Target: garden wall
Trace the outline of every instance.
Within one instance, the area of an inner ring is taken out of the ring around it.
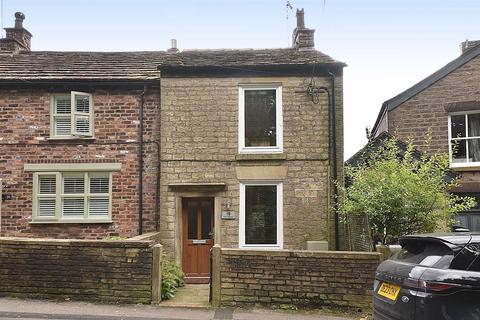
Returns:
[[[0,238],[0,296],[6,296],[24,298],[68,299],[73,300],[132,303],[142,303],[159,302],[161,283],[161,246],[154,241],[155,236],[153,233],[144,237],[128,240],[115,241],[105,240],[66,240],[15,238]]]
[[[292,305],[304,307],[335,306],[367,309],[371,308],[372,294],[375,271],[380,261],[380,253],[317,251],[299,251],[281,250],[277,251],[257,250],[226,249],[216,246],[213,250],[213,262],[214,266],[212,300],[213,305],[223,305],[227,306],[260,304],[277,305]]]

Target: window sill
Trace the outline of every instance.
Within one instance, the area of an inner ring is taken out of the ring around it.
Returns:
[[[249,250],[247,249],[254,250],[283,250],[283,247],[279,245],[241,245],[240,244],[239,249],[244,249]]]
[[[286,154],[284,153],[241,153],[236,155],[236,160],[239,161],[243,161],[262,160],[285,160],[286,158]]]
[[[480,171],[480,163],[476,162],[478,163],[472,164],[450,164],[450,169],[454,170],[455,171]]]
[[[57,142],[75,141],[73,142],[80,141],[94,141],[97,139],[94,137],[50,137],[45,139],[47,140],[45,141],[50,141],[54,142],[59,141]]]
[[[30,221],[29,224],[106,224],[113,223],[113,221],[108,219],[104,220],[78,220],[71,219],[73,220],[38,220]]]

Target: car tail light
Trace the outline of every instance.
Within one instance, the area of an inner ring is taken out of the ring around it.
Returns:
[[[406,287],[412,289],[425,291],[436,292],[442,292],[455,288],[459,287],[461,285],[455,284],[447,283],[431,281],[427,281],[410,278],[406,278],[403,282],[404,287]]]

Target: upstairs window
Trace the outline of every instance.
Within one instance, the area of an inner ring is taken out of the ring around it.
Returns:
[[[82,172],[78,173],[70,172],[43,172],[34,174],[34,198],[33,221],[38,222],[46,221],[55,222],[107,222],[111,220],[111,211],[112,177],[110,172]]]
[[[74,138],[89,138],[93,137],[93,103],[92,94],[72,91],[69,95],[54,95],[52,99],[51,124],[51,138],[59,138],[63,139]]]
[[[470,113],[454,114],[449,115],[449,147],[451,163],[451,167],[463,167],[476,165],[480,165],[480,112],[468,112]]]
[[[239,153],[277,153],[283,151],[283,134],[282,111],[282,90],[281,86],[241,86],[239,90]]]

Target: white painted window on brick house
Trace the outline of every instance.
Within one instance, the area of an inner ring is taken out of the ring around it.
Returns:
[[[449,131],[449,150],[451,167],[459,167],[480,166],[480,111],[471,112],[453,113],[449,114],[448,121]]]
[[[78,223],[85,222],[111,222],[112,190],[112,176],[111,172],[34,172],[33,203],[33,213],[32,220],[35,222],[74,222]]]
[[[78,92],[73,91],[69,94],[59,94],[52,97],[50,137],[54,139],[91,138],[94,136],[94,130],[93,125],[94,121],[93,102],[92,95],[88,93]]]
[[[239,153],[279,153],[283,152],[283,127],[282,104],[282,87],[279,85],[240,85],[239,90]]]
[[[283,182],[249,182],[240,183],[240,204],[239,227],[239,248],[252,248],[283,249]]]

